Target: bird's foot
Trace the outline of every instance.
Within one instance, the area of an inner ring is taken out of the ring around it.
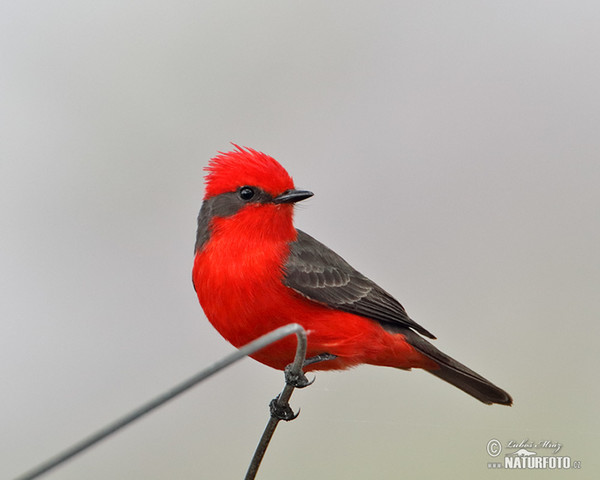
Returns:
[[[286,404],[280,406],[279,401],[280,396],[279,395],[271,401],[269,406],[271,416],[280,420],[289,421],[293,420],[299,416],[300,410],[295,414],[287,402]]]
[[[286,384],[290,385],[296,388],[304,388],[314,383],[315,379],[309,380],[302,370],[298,374],[292,371],[293,364],[290,364],[285,367],[284,371]],[[324,353],[305,359],[302,366],[307,366],[316,363],[335,359],[338,356],[328,353]]]
[[[296,388],[304,388],[314,383],[315,379],[309,380],[306,376],[303,371],[296,373],[292,372],[292,364],[290,364],[285,367],[284,371],[285,379],[285,383]]]

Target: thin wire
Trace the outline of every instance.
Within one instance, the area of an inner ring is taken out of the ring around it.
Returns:
[[[254,480],[262,460],[277,426],[281,418],[272,414],[260,439],[246,474],[245,480]],[[290,369],[290,373],[295,376],[303,375],[302,368],[305,360],[307,347],[307,341],[306,332],[302,329],[296,332],[298,342],[294,361]],[[295,387],[287,382],[280,395],[274,400],[279,411],[289,407],[289,401]]]
[[[305,352],[301,354],[300,366],[303,360],[306,349],[306,334],[303,328],[297,324],[289,324],[265,335],[242,347],[236,351],[211,365],[198,373],[117,420],[78,442],[71,447],[44,462],[16,478],[15,480],[31,480],[38,477],[79,454],[105,438],[113,434],[124,427],[196,385],[212,375],[243,358],[285,337],[294,333],[298,336],[298,350],[303,342]],[[298,360],[300,354],[297,349],[294,366]]]

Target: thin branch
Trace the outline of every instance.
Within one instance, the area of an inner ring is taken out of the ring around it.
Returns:
[[[193,376],[150,401],[77,443],[68,449],[16,478],[15,480],[31,480],[38,477],[86,450],[95,444],[172,399],[176,397],[219,371],[247,356],[285,337],[294,333],[298,336],[300,345],[300,336],[304,338],[304,353],[306,349],[306,335],[302,327],[297,324],[289,324],[265,335],[242,347],[236,351],[211,365]],[[295,364],[300,354],[296,352]],[[304,357],[302,352],[300,366]]]
[[[286,381],[286,383],[281,393],[271,403],[271,415],[260,440],[246,474],[245,480],[254,480],[262,460],[281,417],[274,415],[273,410],[275,409],[279,411],[291,410],[288,403],[295,387]],[[302,327],[296,331],[297,339],[297,346],[295,358],[293,363],[289,369],[289,373],[294,376],[299,377],[304,375],[302,369],[305,360],[307,347],[307,340],[306,333]],[[285,420],[293,420],[298,415],[293,415]]]

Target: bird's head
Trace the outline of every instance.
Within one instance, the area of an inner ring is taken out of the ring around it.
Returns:
[[[205,170],[207,174],[205,178],[206,187],[203,205],[198,218],[198,236],[196,244],[196,250],[200,249],[210,236],[210,230],[214,220],[236,217],[236,227],[241,229],[242,225],[255,230],[258,226],[273,227],[276,222],[279,228],[292,227],[292,205],[313,195],[310,191],[295,189],[292,178],[276,160],[265,154],[249,148],[234,145],[235,151],[223,152],[211,159]]]
[[[208,173],[205,178],[206,184],[205,201],[223,194],[236,194],[241,206],[250,203],[268,203],[277,204],[294,203],[312,196],[312,192],[301,190],[296,190],[292,179],[285,169],[273,158],[265,154],[246,147],[235,146],[235,151],[222,152],[211,160],[205,169]]]

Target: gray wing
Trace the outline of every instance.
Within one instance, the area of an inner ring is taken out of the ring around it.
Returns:
[[[402,325],[434,340],[435,336],[412,320],[408,315],[402,305],[384,290],[352,267],[339,255],[306,233],[298,230],[297,240],[290,244],[290,253],[284,268],[284,284],[309,299],[339,310],[373,319],[383,324]]]

